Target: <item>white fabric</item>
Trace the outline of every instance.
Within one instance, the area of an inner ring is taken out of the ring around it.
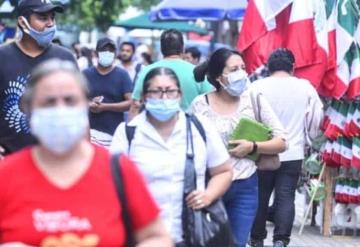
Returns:
[[[254,0],[255,5],[258,11],[262,18],[262,20],[266,26],[268,31],[270,31],[276,28],[276,23],[275,19],[278,14],[291,4],[294,0],[280,0],[274,1]]]
[[[132,66],[128,67],[124,67],[120,61],[118,64],[118,66],[128,72],[130,78],[133,83],[134,81],[134,79],[136,75],[136,65],[137,67],[138,63],[132,63]],[[139,71],[141,70],[143,66],[141,66]]]
[[[78,58],[77,61],[80,71],[87,69],[89,66],[88,59],[84,56],[82,56]]]
[[[281,161],[298,160],[304,158],[304,148],[306,143],[306,139],[310,140],[316,137],[319,133],[319,127],[323,116],[322,103],[316,91],[309,81],[303,79],[299,79],[295,77],[269,77],[254,82],[251,86],[254,90],[262,93],[268,101],[276,114],[278,116],[288,135],[288,149],[279,155]]]
[[[111,144],[112,140],[112,136],[107,133],[93,129],[90,129],[90,137],[91,143],[107,148],[109,148]]]
[[[190,108],[191,112],[205,116],[213,123],[222,138],[223,143],[227,146],[232,133],[238,124],[241,118],[247,117],[245,118],[255,119],[255,111],[252,106],[252,102],[250,97],[250,90],[246,90],[240,97],[240,103],[237,111],[229,115],[221,115],[214,111],[212,109],[206,102],[204,95],[201,95],[195,98]],[[269,105],[263,97],[260,97],[260,102],[261,116],[263,123],[272,128],[274,136],[286,139],[286,135],[281,124]],[[245,158],[239,159],[232,157],[231,161],[233,168],[233,180],[244,179],[249,178],[257,169],[254,161]]]
[[[151,192],[161,209],[161,216],[174,241],[178,242],[182,241],[181,217],[186,149],[186,118],[183,112],[179,113],[179,118],[169,139],[165,142],[157,131],[147,120],[145,111],[132,120],[128,125],[137,127],[131,145],[129,155],[133,161],[137,164],[147,181]],[[217,132],[209,122],[200,116],[199,120],[202,124],[206,133],[206,146],[200,134],[193,124],[192,127],[195,156],[194,160],[197,173],[197,188],[203,191],[205,184],[205,172],[207,167],[212,168],[223,164],[230,158]],[[119,152],[128,153],[128,143],[125,131],[125,123],[121,123],[115,132],[111,148],[111,152]]]

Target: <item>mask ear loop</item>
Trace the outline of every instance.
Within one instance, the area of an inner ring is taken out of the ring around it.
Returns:
[[[26,27],[26,29],[22,27],[22,32],[24,32],[28,34],[30,33],[30,29],[31,29],[30,25],[25,17],[21,16],[20,17],[21,19],[24,23]]]
[[[227,81],[228,75],[221,74],[218,78],[218,80],[217,80],[223,89],[227,88],[227,84],[226,86],[221,80],[221,76],[222,77],[226,78]],[[229,83],[228,80],[227,82]]]

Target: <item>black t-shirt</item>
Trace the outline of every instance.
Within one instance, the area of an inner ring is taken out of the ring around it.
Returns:
[[[124,95],[127,93],[131,93],[132,89],[132,83],[130,78],[127,72],[116,65],[113,70],[109,73],[105,75],[100,74],[94,66],[83,71],[83,72],[89,82],[90,96],[92,98],[99,96],[103,96],[104,98],[102,102],[105,103],[118,103],[124,101]],[[104,111],[99,113],[90,113],[90,128],[107,133],[113,135],[117,127],[124,119],[123,112]]]
[[[53,58],[72,61],[76,64],[74,57],[67,49],[52,44],[44,50],[42,54],[34,58],[26,55],[21,51],[15,43],[0,46],[0,145],[6,149],[6,153],[11,153],[29,145],[34,143],[34,139],[30,134],[28,119],[24,113],[20,106],[20,101],[26,85],[30,76],[31,70],[43,61]]]

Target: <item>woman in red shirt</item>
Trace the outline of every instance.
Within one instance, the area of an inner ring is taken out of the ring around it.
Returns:
[[[88,102],[86,96],[86,82],[74,66],[70,63],[54,59],[43,64],[34,71],[23,96],[24,110],[30,115],[30,128],[32,133],[38,140],[40,144],[6,157],[0,164],[0,247],[27,246],[54,247],[72,246],[77,247],[93,247],[97,246],[112,247],[125,246],[126,240],[124,225],[121,215],[122,209],[112,178],[109,153],[102,148],[93,146],[88,140]],[[132,225],[133,234],[138,246],[173,246],[159,218],[159,210],[147,189],[143,179],[134,165],[127,157],[121,156],[119,164],[127,197],[127,206]]]

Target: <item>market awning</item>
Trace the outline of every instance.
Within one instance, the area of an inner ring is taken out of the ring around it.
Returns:
[[[15,7],[11,4],[10,0],[0,0],[0,18],[9,17],[11,17],[15,9]]]
[[[129,29],[155,29],[164,30],[173,28],[178,30],[182,32],[193,32],[201,34],[207,34],[208,30],[197,26],[186,21],[154,21],[150,20],[150,18],[148,14],[143,14],[141,15],[136,17],[121,21],[118,21],[113,25],[123,27]]]
[[[151,13],[151,18],[154,20],[191,20],[202,19],[206,21],[217,21],[226,19],[233,20],[242,20],[247,6],[247,0],[194,0],[164,0],[154,8]]]

